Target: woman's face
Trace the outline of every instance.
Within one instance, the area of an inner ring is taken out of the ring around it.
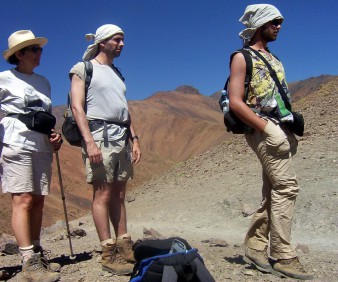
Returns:
[[[27,67],[29,67],[33,69],[38,66],[40,65],[40,61],[43,49],[38,45],[30,45],[20,50],[17,55],[19,62]]]

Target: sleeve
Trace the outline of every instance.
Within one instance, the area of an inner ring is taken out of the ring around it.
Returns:
[[[3,72],[1,73],[0,74],[0,104],[6,91],[6,89],[4,87],[4,76]]]
[[[84,63],[82,62],[78,62],[77,64],[72,67],[69,73],[70,80],[75,73],[81,80],[85,81],[86,76],[85,67]]]

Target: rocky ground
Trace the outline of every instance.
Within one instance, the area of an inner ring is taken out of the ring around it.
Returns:
[[[246,147],[242,136],[236,136],[230,140],[194,158],[179,164],[167,173],[154,179],[130,193],[127,197],[129,231],[134,240],[145,237],[145,231],[152,229],[166,237],[177,236],[184,238],[194,247],[198,248],[206,264],[216,281],[292,281],[257,271],[243,261],[243,240],[253,212],[258,207],[260,200],[260,166],[254,154]],[[301,260],[307,270],[314,273],[315,281],[338,281],[338,164],[338,131],[337,127],[338,107],[338,81],[334,81],[323,87],[305,100],[296,105],[304,114],[306,121],[306,134],[299,139],[299,149],[295,159],[298,179],[302,189],[297,199],[292,239]],[[51,251],[50,256],[53,262],[62,263],[61,281],[128,281],[129,277],[117,277],[101,271],[98,240],[90,214],[71,222],[72,230],[80,228],[86,232],[86,236],[78,235],[73,238],[72,245],[76,256],[74,260],[70,259],[69,242],[65,236],[64,224],[60,223],[43,230],[42,241],[45,248]],[[19,255],[2,255],[0,258],[1,266],[13,274],[9,281],[21,281]]]

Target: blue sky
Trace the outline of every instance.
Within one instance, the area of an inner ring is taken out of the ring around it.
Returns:
[[[69,84],[68,73],[71,67],[80,60],[86,48],[91,42],[86,42],[84,35],[88,33],[94,33],[99,26],[110,22],[119,26],[125,31],[125,47],[121,56],[114,61],[126,78],[128,100],[141,100],[159,91],[172,90],[183,84],[195,86],[203,95],[210,95],[222,88],[229,73],[228,63],[231,52],[241,47],[241,42],[237,34],[244,28],[238,21],[247,5],[257,3],[267,3],[276,5],[284,16],[285,20],[277,41],[270,44],[270,48],[283,62],[286,70],[287,80],[290,82],[324,74],[338,75],[338,35],[338,0],[257,1],[243,0],[100,0],[93,1],[82,0],[17,0],[13,2],[5,1],[1,4],[0,46],[1,52],[8,48],[7,39],[12,32],[22,29],[31,29],[36,36],[48,37],[49,43],[45,46],[41,64],[35,71],[47,77],[51,81],[54,105],[65,105]],[[3,58],[0,62],[0,71],[12,68]]]

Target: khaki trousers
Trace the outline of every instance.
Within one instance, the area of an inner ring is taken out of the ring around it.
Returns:
[[[254,215],[245,239],[245,246],[253,249],[262,251],[268,246],[270,249],[270,257],[277,259],[289,259],[297,256],[295,251],[290,242],[292,221],[295,203],[299,188],[293,163],[292,156],[296,153],[298,143],[293,133],[286,129],[279,126],[286,136],[283,146],[279,146],[283,150],[276,148],[269,148],[266,143],[265,139],[266,137],[264,133],[255,132],[251,134],[246,135],[247,142],[252,149],[256,154],[261,163],[263,171],[262,174],[263,183],[262,190],[262,202],[260,207]]]

